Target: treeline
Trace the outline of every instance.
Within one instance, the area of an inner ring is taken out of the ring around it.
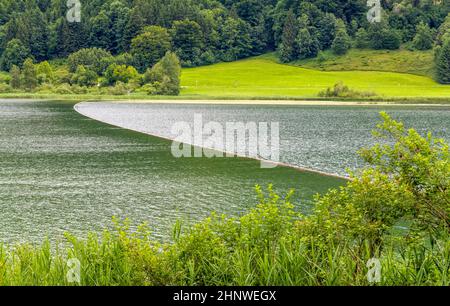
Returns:
[[[398,49],[403,43],[409,48],[420,50],[436,48],[437,79],[443,83],[450,83],[450,42],[446,43],[450,38],[450,0],[382,0],[382,22],[372,24],[367,21],[367,0],[134,0],[81,0],[81,22],[69,22],[66,17],[68,9],[66,0],[2,0],[0,4],[0,69],[10,71],[14,65],[21,68],[26,59],[30,58],[37,62],[67,57],[82,49],[103,50],[110,56],[122,56],[121,64],[135,67],[139,73],[144,73],[159,61],[169,51],[176,53],[182,66],[189,67],[224,61],[231,61],[277,49],[281,61],[285,62],[314,57],[324,50],[331,49],[337,54],[345,54],[349,48]],[[101,71],[95,71],[100,76],[105,76],[107,66]],[[79,67],[71,67],[73,74]]]

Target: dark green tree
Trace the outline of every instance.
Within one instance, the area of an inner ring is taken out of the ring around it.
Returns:
[[[437,53],[436,60],[437,79],[440,83],[445,84],[450,84],[450,38],[447,38],[444,42],[442,47],[441,47]]]
[[[106,69],[109,65],[113,58],[110,52],[102,49],[96,48],[85,48],[87,49],[82,49],[70,55],[67,60],[67,63],[69,67],[69,71],[73,73],[79,66],[83,66],[87,69],[95,71],[98,74],[102,74]]]
[[[364,28],[360,28],[357,32],[355,36],[355,39],[356,47],[361,49],[368,48],[370,44],[369,39],[369,37],[366,30]]]
[[[163,56],[164,58],[165,53],[171,49],[172,44],[170,35],[167,29],[157,26],[151,26],[145,28],[144,33],[138,36],[132,40],[131,49],[131,53],[134,59],[135,66],[140,72],[144,72],[146,69],[151,67],[157,63]]]
[[[152,69],[148,69],[144,77],[144,82],[152,84],[152,90],[151,94],[164,95],[179,95],[180,91],[180,83],[181,67],[180,62],[176,54],[172,52],[167,52],[166,54]]]
[[[285,63],[292,61],[296,59],[298,55],[297,48],[297,37],[299,34],[298,26],[299,27],[296,17],[293,11],[291,9],[287,14],[284,24],[281,40],[281,43],[279,47],[280,60]]]
[[[432,48],[433,46],[434,39],[433,38],[433,32],[428,25],[423,22],[421,22],[417,27],[416,35],[415,36],[413,41],[413,45],[416,50],[428,50]]]
[[[132,39],[136,37],[144,26],[145,24],[145,20],[140,11],[139,8],[132,8],[129,14],[129,17],[125,26],[123,35],[122,44],[122,50],[127,51],[129,51],[131,47],[131,43]]]
[[[312,58],[317,56],[320,50],[320,45],[317,36],[315,27],[310,26],[309,16],[303,14],[299,20],[300,31],[297,36],[296,43],[298,58],[301,59]]]
[[[317,56],[320,49],[319,48],[319,43],[317,39],[312,35],[308,29],[309,28],[302,28],[299,32],[297,38],[297,48],[298,58],[301,59],[312,58]]]
[[[385,49],[394,50],[399,48],[401,44],[401,38],[398,32],[394,29],[390,28],[387,23],[382,22],[380,23],[374,23],[370,25],[368,33],[370,47],[377,50],[380,49]]]
[[[320,45],[321,50],[325,50],[330,48],[335,38],[336,34],[336,26],[337,20],[334,15],[330,13],[326,13],[323,18],[320,18],[320,19],[317,26],[318,32],[318,37]]]
[[[89,40],[90,42],[90,46],[107,50],[111,50],[112,48],[113,34],[114,36],[113,30],[111,27],[111,22],[105,11],[101,11],[100,13],[91,20],[90,36]]]
[[[336,26],[337,30],[335,39],[333,41],[332,48],[333,52],[337,55],[342,55],[346,54],[351,47],[352,42],[350,37],[347,32],[345,24],[342,20],[339,19]]]
[[[86,87],[98,85],[97,84],[98,78],[98,76],[95,71],[88,69],[82,65],[79,65],[76,70],[76,71],[73,75],[71,81],[72,84],[76,84],[80,86],[88,86]]]
[[[252,49],[253,43],[251,35],[251,27],[247,23],[240,19],[231,17],[227,17],[220,29],[220,40],[221,59],[224,61],[234,61],[238,59],[247,57],[252,55]]]
[[[201,49],[203,46],[203,36],[201,27],[196,22],[188,20],[181,21],[175,21],[172,27],[172,32],[173,46],[176,53],[180,59],[182,63],[188,66],[192,65],[192,64],[200,61],[199,57],[201,53]]]
[[[7,43],[6,47],[0,59],[0,65],[1,69],[5,71],[9,71],[13,65],[21,66],[26,59],[31,56],[31,52],[29,48],[24,45],[21,41],[17,39],[13,39]]]

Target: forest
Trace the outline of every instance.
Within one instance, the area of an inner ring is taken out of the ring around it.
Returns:
[[[277,50],[280,62],[288,62],[320,56],[321,51],[331,49],[335,54],[342,55],[352,48],[396,50],[403,46],[411,50],[435,50],[436,70],[436,80],[445,84],[450,83],[450,43],[446,43],[450,30],[450,0],[382,0],[382,22],[370,23],[367,18],[368,5],[366,0],[115,0],[79,1],[81,9],[80,22],[70,22],[66,17],[70,8],[66,0],[3,0],[0,4],[0,69],[11,73],[10,87],[29,90],[52,81],[84,87],[98,84],[107,85],[135,83],[133,88],[148,85],[143,90],[155,94],[179,94],[179,69],[174,66],[192,67],[236,60]],[[70,68],[56,76],[51,71],[56,61],[67,58]],[[166,65],[173,67],[170,73],[161,67],[151,70],[166,54]],[[52,61],[52,67],[45,62]]]

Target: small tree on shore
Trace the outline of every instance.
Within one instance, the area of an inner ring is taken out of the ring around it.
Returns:
[[[152,86],[150,86],[152,90],[148,90],[150,94],[159,95],[178,95],[180,92],[180,84],[181,66],[180,61],[176,54],[169,51],[152,69],[148,69],[144,76],[144,81]]]
[[[22,83],[25,90],[30,91],[34,90],[37,86],[38,83],[36,69],[32,59],[28,58],[24,63],[23,65],[22,76]]]
[[[13,89],[17,89],[20,88],[21,84],[21,72],[19,67],[15,65],[13,65],[10,71],[11,78],[10,81],[10,85]]]

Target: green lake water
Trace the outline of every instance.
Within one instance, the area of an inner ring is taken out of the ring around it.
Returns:
[[[0,101],[0,241],[11,243],[28,242],[39,242],[47,236],[54,241],[61,241],[66,231],[82,236],[89,231],[98,231],[110,225],[112,216],[123,218],[128,217],[136,224],[147,221],[157,237],[169,238],[174,222],[179,219],[191,222],[207,216],[213,211],[235,215],[243,213],[256,204],[254,189],[255,184],[265,186],[272,182],[281,194],[292,188],[298,190],[294,200],[299,210],[308,210],[312,195],[342,184],[343,180],[310,173],[303,173],[289,168],[261,169],[259,162],[243,158],[189,159],[175,159],[171,154],[169,141],[105,124],[82,116],[73,109],[74,103],[52,101],[44,102]]]

